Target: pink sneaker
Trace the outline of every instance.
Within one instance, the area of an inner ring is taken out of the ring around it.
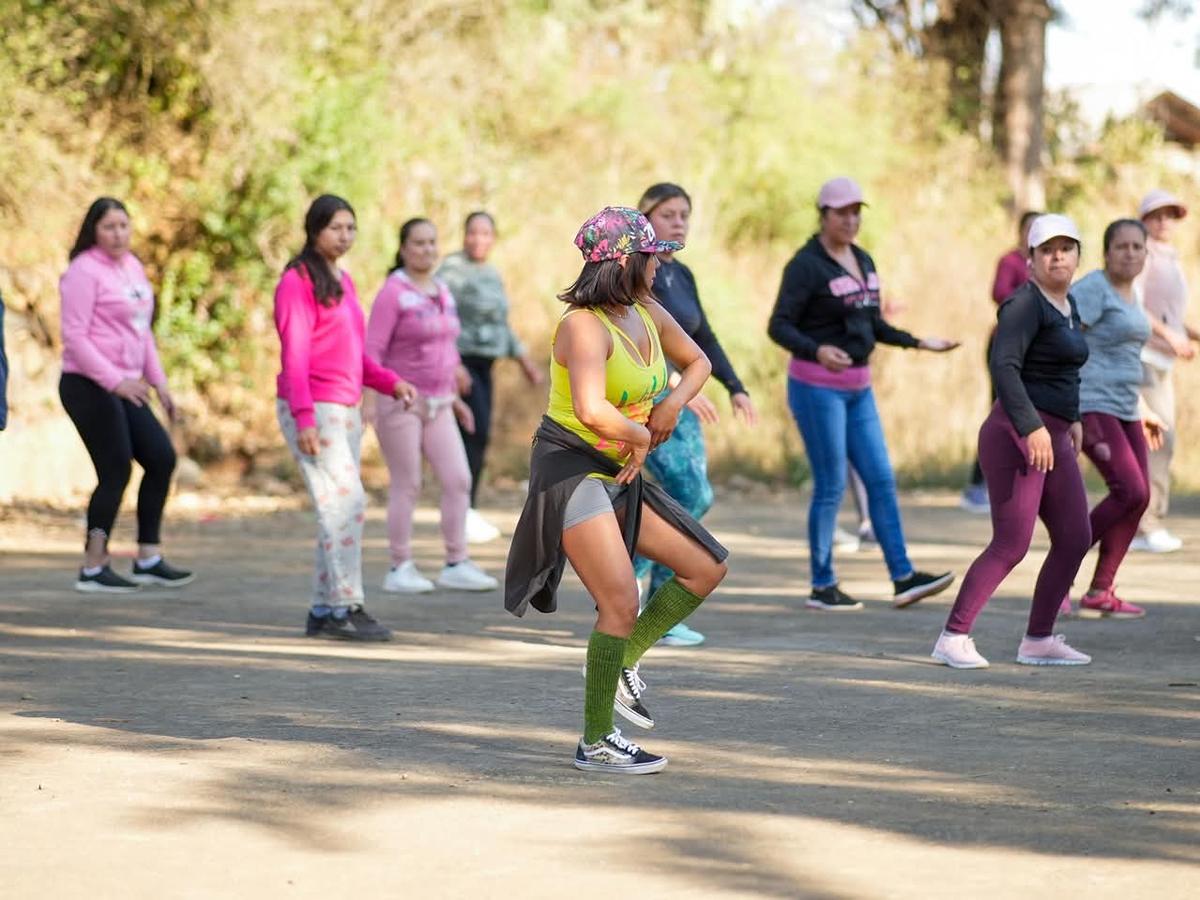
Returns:
[[[1145,610],[1135,604],[1124,601],[1116,596],[1113,587],[1103,591],[1089,592],[1080,599],[1079,616],[1083,618],[1103,618],[1107,617],[1128,619],[1139,618],[1145,616]]]
[[[972,639],[969,635],[949,633],[944,631],[939,637],[931,654],[932,658],[948,666],[959,669],[988,668],[989,662],[976,649]]]
[[[1020,643],[1016,660],[1019,664],[1034,665],[1087,665],[1093,660],[1090,656],[1075,650],[1067,644],[1063,635],[1054,635],[1046,638],[1033,638],[1026,636]]]
[[[1063,599],[1060,605],[1057,616],[1058,618],[1071,617],[1074,613],[1069,593],[1063,597]]]

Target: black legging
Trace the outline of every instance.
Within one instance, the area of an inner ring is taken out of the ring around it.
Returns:
[[[145,472],[137,495],[138,544],[158,544],[163,511],[177,457],[168,436],[148,405],[138,406],[109,392],[85,376],[69,373],[62,375],[59,387],[60,400],[83,440],[97,472],[99,483],[89,502],[87,517],[88,535],[97,529],[107,537],[111,535],[123,494],[131,476],[131,461],[136,460]]]
[[[474,416],[474,434],[468,434],[460,428],[467,456],[472,482],[470,499],[472,508],[476,506],[477,493],[479,488],[486,450],[490,439],[490,429],[492,409],[492,368],[495,360],[489,357],[471,356],[464,355],[461,362],[471,375],[472,385],[470,393],[464,398]]]

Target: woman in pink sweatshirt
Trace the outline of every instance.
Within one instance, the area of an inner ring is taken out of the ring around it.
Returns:
[[[176,411],[159,358],[151,326],[155,298],[141,263],[130,251],[131,220],[124,205],[114,198],[101,197],[87,211],[60,283],[63,356],[59,394],[65,409],[83,439],[99,479],[88,506],[84,564],[74,587],[81,592],[130,593],[144,583],[176,588],[193,580],[192,573],[170,566],[162,557],[160,543],[161,520],[176,458],[169,436],[149,408],[152,389],[170,420]],[[134,460],[144,469],[137,504],[138,552],[128,579],[112,571],[107,547]]]
[[[305,218],[306,243],[298,255],[287,264],[275,293],[275,320],[281,343],[281,370],[277,382],[277,414],[284,437],[299,466],[317,512],[318,532],[312,606],[306,625],[306,636],[375,641],[389,641],[392,633],[364,610],[361,567],[365,496],[360,476],[361,416],[359,405],[364,383],[406,407],[416,399],[416,391],[394,372],[377,364],[364,353],[364,319],[353,281],[336,263],[352,246],[356,233],[356,215],[345,199],[325,194],[312,203]]]
[[[453,297],[445,284],[434,276],[438,255],[436,227],[427,219],[418,218],[406,221],[400,229],[400,244],[394,267],[373,303],[367,328],[366,349],[368,357],[398,372],[420,392],[416,404],[403,404],[381,396],[376,406],[375,428],[390,472],[388,527],[393,567],[384,580],[384,591],[418,594],[433,590],[434,584],[420,574],[412,558],[412,517],[421,487],[422,457],[429,461],[441,485],[441,522],[446,561],[436,584],[451,590],[492,590],[499,586],[497,580],[478,569],[467,557],[465,527],[470,501],[471,475],[456,417],[468,434],[475,428],[471,411],[458,393],[469,381],[456,348],[460,325]]]

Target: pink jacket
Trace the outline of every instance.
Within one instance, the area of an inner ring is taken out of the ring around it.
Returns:
[[[324,306],[317,302],[310,279],[300,268],[291,268],[284,273],[275,292],[274,316],[281,343],[281,371],[277,380],[277,396],[286,401],[299,429],[316,426],[314,402],[326,402],[352,406],[360,402],[363,384],[391,395],[400,379],[395,373],[377,364],[364,353],[364,318],[352,279],[344,272],[342,278],[343,298],[333,306]]]
[[[110,392],[123,380],[143,378],[154,387],[166,385],[151,326],[155,303],[153,290],[138,259],[130,252],[117,261],[97,246],[74,257],[60,281],[61,311],[61,331],[63,347],[62,372],[86,376]]]
[[[369,357],[396,371],[423,395],[435,397],[456,394],[455,371],[461,361],[456,342],[461,329],[454,300],[446,284],[436,279],[438,297],[432,297],[417,288],[403,271],[399,270],[390,275],[376,297],[371,310],[366,335],[366,352]]]

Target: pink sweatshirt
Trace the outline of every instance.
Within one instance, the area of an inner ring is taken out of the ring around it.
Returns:
[[[63,346],[62,372],[86,376],[110,392],[123,380],[144,378],[151,386],[160,387],[166,384],[151,326],[154,309],[154,295],[141,263],[131,252],[116,260],[97,246],[74,257],[60,281],[61,311],[61,330]]]
[[[431,297],[418,288],[400,269],[390,275],[376,297],[370,314],[366,335],[366,352],[369,357],[396,371],[424,396],[442,397],[456,393],[455,371],[461,361],[456,342],[461,329],[453,296],[443,282],[436,280],[438,297]]]
[[[391,395],[400,377],[376,363],[364,353],[364,319],[353,282],[348,274],[342,274],[343,298],[333,306],[318,304],[308,274],[297,267],[284,272],[275,293],[274,317],[281,344],[281,371],[277,379],[277,396],[286,401],[299,429],[316,427],[314,402],[327,402],[353,407],[360,402],[363,384]]]

